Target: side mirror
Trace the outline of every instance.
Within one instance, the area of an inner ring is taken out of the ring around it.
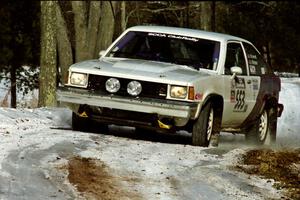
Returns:
[[[232,74],[231,79],[234,79],[236,82],[238,80],[237,75],[241,75],[242,73],[242,69],[241,68],[237,66],[234,66],[230,68],[231,74]]]
[[[230,68],[231,74],[241,75],[242,73],[242,68],[237,66],[234,66]]]
[[[99,53],[99,57],[101,57],[105,54],[106,50],[101,50]]]

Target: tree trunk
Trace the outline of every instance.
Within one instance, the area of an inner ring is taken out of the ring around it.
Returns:
[[[140,1],[136,1],[135,3],[136,9],[135,13],[136,11],[137,23],[140,24],[141,24],[141,18],[140,5]],[[126,16],[126,28],[128,23],[129,18],[130,17]]]
[[[270,42],[267,42],[266,47],[266,55],[267,59],[266,59],[269,66],[272,68],[271,56],[270,47],[269,46]]]
[[[210,31],[211,31],[211,21],[212,17],[211,2],[209,1],[202,1],[200,5],[200,20],[199,28],[203,30]]]
[[[115,23],[113,10],[116,4],[115,0],[111,2],[107,1],[102,1],[101,12],[101,19],[100,21],[98,35],[97,40],[97,44],[95,53],[94,57],[99,57],[99,55],[98,55],[101,50],[106,50],[108,47],[112,42],[113,35],[114,31],[114,25]]]
[[[12,108],[16,108],[16,72],[17,66],[14,64],[13,63],[10,69],[10,73],[11,89],[11,100],[10,107]]]
[[[89,14],[89,18],[87,34],[88,35],[87,39],[88,47],[88,58],[90,59],[94,58],[98,58],[98,56],[95,57],[96,44],[99,26],[98,25],[100,20],[101,14],[101,1],[91,1],[90,5]]]
[[[119,37],[122,32],[126,29],[126,1],[118,1],[115,5],[115,10],[116,10],[115,14],[115,18],[114,31],[113,40],[114,40]]]
[[[121,4],[121,31],[124,32],[126,28],[127,24],[126,23],[126,1],[122,1]]]
[[[183,27],[189,28],[190,26],[189,17],[190,19],[189,11],[190,13],[190,7],[189,9],[190,5],[189,1],[186,1],[185,4],[186,7],[185,12],[185,26]]]
[[[216,3],[217,2],[213,1],[211,3],[211,31],[216,31]]]
[[[56,12],[55,1],[41,1],[41,57],[40,62],[41,68],[40,68],[39,91],[39,106],[56,106],[56,79],[57,74],[56,61],[57,57],[56,46]]]
[[[182,10],[180,11],[179,20],[179,27],[184,27],[184,11]]]
[[[74,13],[74,18],[75,38],[75,61],[77,62],[85,60],[88,58],[87,36],[87,15],[86,2],[84,1],[72,1],[72,9]]]
[[[215,17],[214,21],[215,25],[215,31],[220,32],[226,32],[225,30],[226,24],[223,22],[225,22],[224,18],[226,18],[229,12],[228,9],[229,6],[223,1],[216,1],[215,4]]]
[[[63,84],[67,83],[68,73],[69,66],[73,63],[73,58],[70,40],[69,40],[68,36],[66,23],[64,18],[62,14],[61,8],[57,2],[55,2],[56,11],[56,15],[57,21],[56,20],[57,28],[57,40],[58,56],[59,60],[58,66],[60,69],[60,82]]]

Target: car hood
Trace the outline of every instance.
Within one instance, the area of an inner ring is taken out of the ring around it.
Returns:
[[[128,59],[104,58],[100,60],[91,60],[85,61],[78,63],[73,64],[70,69],[72,71],[105,76],[114,77],[124,78],[154,82],[173,84],[187,85],[202,77],[210,75],[206,72],[199,71],[187,66],[161,62],[142,60]]]

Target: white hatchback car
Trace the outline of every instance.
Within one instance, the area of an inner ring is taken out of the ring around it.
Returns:
[[[277,119],[283,110],[283,105],[278,103],[280,87],[280,79],[274,74],[258,51],[248,40],[224,34],[183,28],[156,26],[136,26],[126,30],[120,37],[115,40],[105,52],[101,52],[101,57],[96,60],[89,60],[73,64],[69,69],[69,79],[67,84],[57,89],[57,100],[69,106],[73,112],[73,130],[89,131],[91,121],[96,121],[103,126],[110,124],[132,126],[140,128],[170,131],[184,130],[192,132],[192,145],[206,146],[223,131],[246,134],[246,140],[260,144],[275,142]]]

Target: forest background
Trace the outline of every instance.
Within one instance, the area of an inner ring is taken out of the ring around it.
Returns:
[[[39,1],[31,0],[17,1],[1,0],[0,7],[0,79],[9,79],[11,96],[10,103],[11,107],[16,107],[17,88],[25,93],[35,88],[39,88],[39,106],[56,106],[55,92],[57,85],[66,83],[68,67],[73,63],[88,59],[98,59],[100,50],[105,50],[125,29],[135,25],[160,25],[191,28],[230,34],[244,38],[250,41],[263,53],[266,60],[274,71],[300,73],[300,41],[299,37],[300,31],[300,4],[296,1]]]

